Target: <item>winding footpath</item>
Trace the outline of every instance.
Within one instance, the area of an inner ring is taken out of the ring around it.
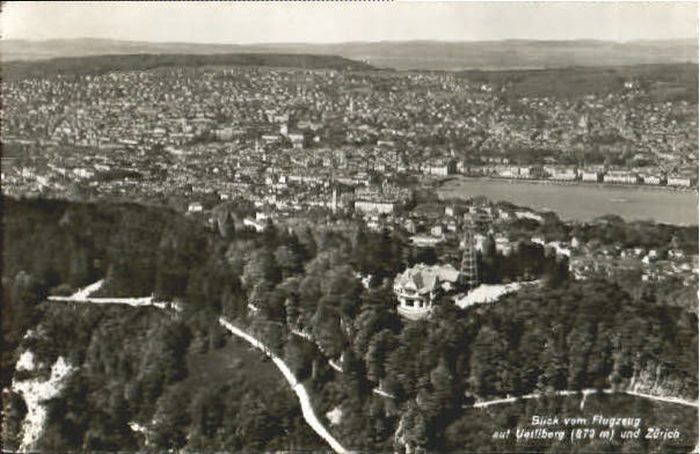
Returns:
[[[46,300],[54,302],[69,302],[80,303],[103,304],[120,304],[135,307],[154,306],[162,309],[173,308],[178,309],[178,304],[161,301],[156,301],[153,296],[124,298],[103,297],[93,298],[90,295],[100,289],[104,283],[104,280],[100,280],[79,290],[71,296],[49,296]]]
[[[288,365],[271,351],[267,346],[256,338],[236,326],[224,317],[220,317],[218,321],[221,326],[232,334],[244,340],[268,356],[282,373],[300,402],[303,417],[306,422],[336,453],[344,454],[349,452],[330,433],[319,419],[314,410],[308,392],[302,383],[298,381]],[[48,301],[61,302],[72,302],[98,304],[122,304],[135,307],[154,306],[163,309],[181,310],[178,305],[165,302],[154,301],[153,297],[129,298],[91,298],[90,295],[100,288],[103,281],[100,281],[87,287],[68,297],[49,297]]]
[[[300,402],[304,419],[320,437],[326,441],[336,453],[346,453],[348,452],[328,431],[315,414],[308,393],[302,383],[298,382],[291,370],[283,360],[277,356],[261,342],[254,337],[237,327],[223,317],[219,317],[219,321],[220,325],[233,334],[243,339],[256,348],[264,352],[275,364],[282,373],[297,396]]]
[[[299,337],[307,340],[317,346],[321,350],[322,350],[321,346],[316,342],[311,334],[300,330],[292,329],[291,333]],[[374,387],[372,390],[373,393],[386,398],[393,399],[397,398],[394,395],[387,392],[378,387]],[[328,365],[337,372],[343,373],[343,369],[341,365],[337,362],[330,358],[328,360]]]

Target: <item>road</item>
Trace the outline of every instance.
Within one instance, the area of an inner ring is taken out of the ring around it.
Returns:
[[[317,416],[314,410],[308,393],[303,384],[298,381],[293,373],[286,363],[272,352],[265,344],[224,318],[220,317],[219,322],[225,329],[265,353],[273,362],[282,373],[299,400],[305,422],[336,452],[344,454],[349,452],[332,436]],[[96,304],[122,304],[136,307],[155,306],[164,309],[172,308],[179,311],[179,307],[174,304],[154,301],[153,297],[125,298],[91,298],[89,295],[101,286],[101,281],[87,287],[68,297],[49,297],[48,301],[61,302],[74,302]]]
[[[296,378],[286,363],[272,352],[265,344],[224,318],[220,317],[219,322],[225,329],[265,353],[282,373],[299,400],[302,410],[302,415],[309,426],[337,453],[344,453],[348,452],[330,433],[319,419],[314,410],[306,388]],[[698,402],[671,396],[663,396],[653,395],[631,390],[625,391],[586,389],[579,391],[564,390],[546,394],[537,393],[478,402],[463,408],[486,408],[492,406],[516,402],[525,399],[538,399],[544,396],[569,396],[583,394],[581,405],[582,408],[588,395],[600,392],[609,394],[620,393],[657,401],[694,407],[698,409]],[[49,301],[59,301],[80,302],[96,304],[124,304],[132,306],[154,306],[164,309],[171,308],[179,311],[178,306],[167,303],[154,301],[153,297],[131,298],[90,298],[89,295],[101,285],[101,281],[83,289],[69,297],[49,297]],[[375,393],[388,397],[394,397],[386,393],[376,389]]]
[[[298,382],[291,370],[282,359],[277,356],[261,342],[249,334],[234,325],[223,317],[219,317],[219,322],[223,327],[233,334],[243,339],[266,354],[274,363],[282,373],[297,396],[302,408],[302,413],[305,420],[314,431],[323,439],[327,442],[336,453],[346,453],[348,452],[328,431],[318,418],[313,409],[308,393],[302,383]]]

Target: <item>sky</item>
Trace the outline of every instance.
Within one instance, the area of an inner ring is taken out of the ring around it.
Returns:
[[[424,40],[467,41],[517,39],[559,40],[586,39],[621,41],[690,38],[697,39],[697,2],[472,2],[399,1],[368,2],[221,2],[75,2],[3,2],[0,17],[0,32],[3,39],[28,39],[103,38],[135,41],[248,44],[273,42],[318,43],[331,42]]]

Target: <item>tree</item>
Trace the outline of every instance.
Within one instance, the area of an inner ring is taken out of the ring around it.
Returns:
[[[350,398],[350,402],[354,407],[353,411],[359,410],[361,402],[367,395],[371,388],[367,380],[367,375],[363,361],[355,355],[351,349],[347,349],[343,351],[342,360],[342,367],[343,371],[342,380],[344,387]]]
[[[285,277],[287,277],[298,273],[302,271],[302,258],[298,251],[295,251],[292,247],[285,245],[281,245],[275,250],[274,254],[276,262]]]
[[[385,376],[385,364],[390,353],[396,348],[397,342],[395,336],[391,331],[384,329],[373,336],[369,344],[365,357],[365,361],[367,369],[367,376],[372,382],[379,383]]]
[[[385,371],[387,378],[400,385],[399,394],[409,396],[413,395],[421,372],[419,367],[417,355],[421,352],[427,339],[427,323],[424,321],[418,321],[405,326],[398,338],[398,347],[390,354],[385,367]]]
[[[592,350],[593,346],[594,337],[592,333],[593,327],[587,324],[576,325],[567,337],[567,344],[569,348],[568,356],[570,357],[568,379],[568,388],[581,389],[589,384],[588,377],[588,360]]]
[[[48,296],[49,283],[38,280],[28,273],[21,271],[16,274],[9,291],[10,298],[5,302],[4,298],[2,303],[4,315],[10,320],[11,324],[10,331],[6,332],[12,340],[18,340],[21,335],[28,327],[32,322],[35,306]]]
[[[421,453],[425,451],[429,441],[428,425],[426,419],[415,402],[410,401],[406,405],[399,424],[399,429],[396,437],[400,445],[398,451],[406,454],[413,453]]]
[[[246,393],[241,401],[236,430],[239,435],[243,445],[248,449],[259,450],[263,449],[267,441],[273,437],[275,428],[273,424],[272,415],[267,414],[267,410],[257,397],[250,393]]]
[[[305,253],[303,256],[305,260],[315,257],[318,251],[318,248],[311,229],[308,227],[298,234],[298,240]]]
[[[338,312],[330,307],[325,302],[320,302],[318,308],[311,321],[313,335],[323,352],[331,358],[336,358],[341,354],[345,340],[340,327],[340,320]]]
[[[256,284],[260,283],[277,284],[281,279],[281,273],[275,262],[273,254],[269,250],[263,249],[259,249],[252,252],[244,267],[241,279],[244,285],[248,288],[253,288]]]
[[[203,390],[194,395],[189,408],[190,420],[191,420],[189,441],[188,446],[195,448],[204,448],[208,445],[207,440],[214,438],[223,421],[223,414],[225,406],[219,395],[211,390]],[[202,439],[201,443],[192,442],[198,439]]]
[[[311,373],[311,369],[312,361],[317,357],[318,353],[314,344],[293,334],[289,334],[284,346],[284,357],[286,362],[298,380],[303,380],[309,377]]]
[[[541,391],[547,391],[562,390],[567,388],[567,372],[568,368],[565,353],[557,348],[553,339],[549,338],[546,342],[543,350],[540,356],[540,361],[543,365],[543,371],[538,381],[537,388]]]
[[[500,375],[506,366],[507,350],[503,337],[495,330],[486,324],[479,331],[474,342],[470,363],[471,367],[470,376],[470,380],[471,386],[475,393],[482,396],[502,394],[505,389],[503,381]]]
[[[430,381],[433,390],[433,394],[439,409],[446,412],[451,408],[459,404],[459,393],[454,374],[450,370],[446,360],[442,357],[438,366],[433,369],[430,374]]]
[[[233,213],[225,207],[220,207],[216,212],[215,217],[217,229],[220,236],[225,239],[230,239],[234,237],[235,231],[235,222]]]
[[[152,429],[152,442],[155,447],[159,449],[179,449],[184,447],[187,441],[187,430],[190,420],[188,409],[190,402],[190,397],[189,390],[183,386],[171,386],[157,401],[154,419],[155,423]]]

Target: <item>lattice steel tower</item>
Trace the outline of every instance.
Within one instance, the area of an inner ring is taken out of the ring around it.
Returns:
[[[462,282],[467,285],[469,289],[472,289],[479,285],[479,276],[478,263],[477,259],[473,225],[470,220],[466,220],[464,226],[464,247],[460,271]]]

